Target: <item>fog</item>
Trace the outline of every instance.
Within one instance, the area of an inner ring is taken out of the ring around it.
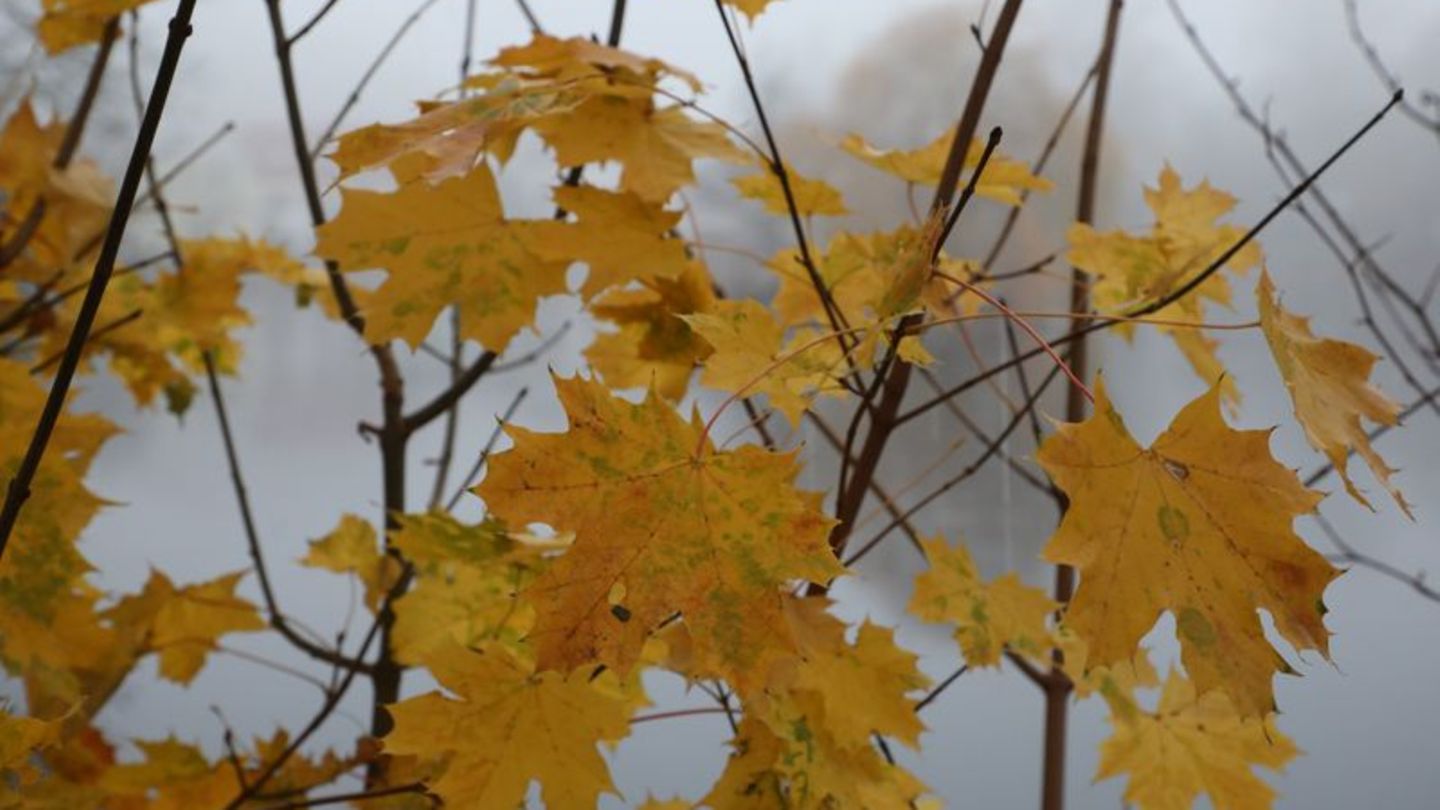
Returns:
[[[347,511],[379,519],[379,453],[355,428],[379,413],[373,364],[353,335],[265,281],[251,282],[243,299],[255,315],[240,375],[224,385],[276,590],[285,610],[329,637],[350,618],[353,638],[365,625],[346,580],[302,569],[293,563]],[[887,146],[926,143],[957,116],[979,51],[968,30],[982,10],[979,2],[783,0],[743,34],[789,162],[843,189],[855,214],[836,227],[886,229],[907,217],[903,190],[834,147],[851,130]],[[1440,790],[1431,739],[1440,714],[1440,607],[1393,580],[1357,568],[1327,591],[1334,663],[1309,656],[1277,687],[1282,727],[1306,753],[1280,775],[1266,774],[1288,808],[1431,807]],[[262,2],[202,2],[155,152],[163,169],[230,120],[237,129],[174,182],[169,195],[186,236],[248,232],[305,252],[311,243]],[[80,405],[106,410],[127,430],[96,461],[91,488],[112,501],[82,540],[108,591],[136,589],[153,565],[187,581],[249,566],[210,401],[202,396],[180,422],[161,411],[136,411],[113,380],[87,377]],[[1162,2],[1134,1],[1125,8],[1111,89],[1098,225],[1138,229],[1150,221],[1140,193],[1167,161],[1190,183],[1204,178],[1241,199],[1233,219],[1252,223],[1286,192],[1255,133],[1244,126]],[[1341,0],[1308,3],[1192,1],[1186,9],[1230,75],[1309,164],[1318,164],[1390,96],[1351,41]],[[899,754],[948,806],[1033,807],[1039,788],[1042,697],[1016,670],[967,673],[926,712],[923,754]],[[1440,260],[1440,138],[1395,114],[1332,170],[1322,185],[1364,241],[1407,289],[1421,291]],[[217,750],[222,729],[211,705],[244,737],[310,716],[321,696],[304,682],[236,655],[220,655],[188,690],[161,682],[147,661],[99,717],[113,738],[177,735]],[[1004,150],[1027,160],[1037,152],[1098,48],[1105,3],[1032,3],[1023,10],[981,126],[1005,126]],[[1350,502],[1332,477],[1322,511],[1355,545],[1407,572],[1440,568],[1435,506],[1440,500],[1440,433],[1431,410],[1376,442],[1417,510],[1413,523],[1400,515],[1362,468],[1354,474],[1375,496],[1376,513]],[[1034,557],[1054,525],[1054,507],[1001,464],[921,516],[922,529],[965,537],[989,573],[1014,567],[1038,585],[1050,574]],[[623,45],[694,71],[709,85],[705,106],[752,133],[758,124],[709,0],[631,0]],[[322,131],[380,49],[418,4],[412,0],[347,0],[298,48],[297,67],[309,131]],[[653,795],[700,797],[723,765],[728,727],[717,714],[640,725],[612,757],[626,807]],[[347,117],[350,126],[407,118],[414,102],[453,86],[459,71],[463,1],[441,0],[411,28]],[[1298,216],[1286,213],[1262,237],[1269,269],[1291,310],[1313,315],[1316,331],[1378,348],[1362,324],[1343,269]],[[1148,442],[1203,386],[1170,343],[1143,332],[1133,344],[1106,336],[1095,350],[1117,404],[1140,441]],[[843,615],[900,627],[899,638],[937,681],[958,665],[947,630],[902,615],[918,560],[903,542],[891,542],[836,589]],[[1258,333],[1224,334],[1222,356],[1246,396],[1237,425],[1271,427],[1276,458],[1306,472],[1323,460],[1306,445]],[[1362,3],[1367,33],[1413,93],[1440,85],[1440,6],[1420,0]],[[543,362],[487,379],[461,412],[457,469],[466,470],[517,390],[531,392],[517,422],[539,430],[564,428]],[[705,165],[691,201],[705,242],[767,253],[789,244],[785,224],[736,201],[721,166]],[[1060,248],[1074,205],[1083,107],[1052,160],[1056,191],[1033,202],[996,270],[1017,267]],[[1119,808],[1123,779],[1090,785],[1107,727],[1102,703],[1076,704],[1068,760],[1070,807]],[[544,215],[554,173],[531,142],[500,176],[510,215]],[[898,438],[881,473],[902,482],[960,435],[950,417],[934,416]],[[134,127],[120,58],[106,84],[113,93],[85,145],[115,171]],[[547,335],[572,324],[545,361],[559,375],[575,374],[593,327],[569,301],[547,302],[539,322]],[[529,37],[525,19],[509,0],[482,0],[474,36],[477,58]],[[533,0],[534,12],[552,34],[604,34],[610,3]],[[367,728],[369,694],[357,688],[314,743],[344,747]],[[727,291],[766,296],[770,282],[751,262],[716,252],[707,257]],[[68,104],[84,64],[74,58],[35,77],[36,98]],[[445,366],[420,354],[406,359],[407,398],[418,403],[445,384]],[[411,444],[410,503],[428,498],[439,429]],[[274,637],[234,636],[226,645],[325,677]],[[951,252],[970,256],[988,246],[999,212],[991,208],[963,224]],[[657,709],[705,705],[705,697],[662,675],[649,684]],[[141,16],[145,76],[155,69],[166,16],[159,2]],[[960,404],[992,434],[1009,415],[983,386]],[[828,489],[834,473],[817,437],[797,436],[814,462],[803,483]],[[1022,287],[1019,304],[1058,307],[1065,285],[1041,279]],[[137,219],[125,255],[146,256],[161,238],[155,221]],[[1176,657],[1168,618],[1148,640],[1162,669]],[[1390,363],[1380,365],[1380,386],[1404,403],[1415,397]],[[1229,321],[1253,318],[1249,282],[1242,282]],[[1004,350],[996,321],[974,330],[982,349]],[[313,0],[285,0],[292,27],[321,5]],[[957,346],[933,347],[961,375],[970,361]],[[1006,449],[1034,470],[1029,439],[1017,436]],[[1299,532],[1318,549],[1334,549],[1308,519]],[[8,9],[23,23],[31,0],[2,0]],[[971,440],[947,469],[959,469],[982,443]],[[429,680],[408,676],[407,695],[430,689]],[[512,351],[521,355],[546,335],[528,335]],[[479,501],[467,495],[461,514],[479,516]],[[25,59],[6,43],[6,71]]]

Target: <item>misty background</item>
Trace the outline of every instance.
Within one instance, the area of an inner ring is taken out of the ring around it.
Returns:
[[[903,185],[839,152],[837,141],[852,130],[881,146],[916,147],[934,138],[958,116],[979,51],[968,27],[990,28],[982,3],[969,0],[782,0],[742,33],[788,162],[841,188],[854,214],[818,229],[887,230],[908,218]],[[329,638],[349,620],[352,639],[366,626],[356,589],[344,579],[293,564],[348,511],[380,520],[379,451],[357,435],[357,422],[379,417],[373,364],[348,329],[292,304],[290,292],[256,278],[243,296],[254,317],[240,376],[223,384],[277,594],[284,610]],[[1356,568],[1327,591],[1334,664],[1310,656],[1277,685],[1281,727],[1306,752],[1281,775],[1262,773],[1282,794],[1279,807],[1431,807],[1440,788],[1431,739],[1440,714],[1440,607],[1393,580]],[[264,7],[259,0],[201,2],[155,151],[162,171],[230,120],[236,129],[167,188],[184,236],[251,234],[305,253],[313,242],[295,170]],[[126,429],[96,460],[91,488],[116,503],[92,524],[82,541],[107,591],[135,590],[153,565],[186,582],[249,566],[210,401],[200,396],[181,422],[160,410],[136,411],[116,382],[99,375],[84,379],[80,406],[103,410]],[[1168,160],[1190,186],[1203,178],[1240,198],[1231,222],[1253,223],[1285,192],[1256,134],[1242,123],[1162,1],[1132,0],[1124,12],[1112,78],[1097,226],[1143,229],[1152,219],[1140,193]],[[1316,165],[1389,98],[1351,37],[1342,0],[1301,3],[1192,0],[1185,9],[1226,70],[1308,164]],[[896,752],[950,806],[1031,807],[1039,793],[1042,697],[1017,671],[969,672],[924,713],[923,754]],[[1440,137],[1394,114],[1327,175],[1322,187],[1400,283],[1418,295],[1440,263]],[[222,730],[213,704],[242,738],[303,722],[320,702],[317,688],[240,655],[220,653],[188,690],[158,680],[152,659],[141,666],[98,718],[112,738],[180,736],[218,752]],[[1098,51],[1105,2],[1031,3],[1022,11],[981,124],[1005,126],[1004,151],[1030,161]],[[1375,496],[1375,514],[1337,494],[1321,510],[1357,547],[1408,572],[1440,569],[1440,435],[1433,411],[1422,410],[1376,443],[1417,512],[1408,522],[1358,465],[1354,477]],[[1055,508],[998,461],[918,518],[922,530],[965,539],[989,574],[1014,567],[1033,583],[1049,585],[1050,571],[1034,559],[1055,523]],[[546,302],[537,334],[518,338],[510,354],[520,355],[571,323],[544,361],[489,378],[468,397],[461,416],[456,475],[468,469],[517,390],[530,390],[517,423],[551,431],[565,426],[546,373],[576,374],[593,327],[570,300]],[[709,85],[705,106],[753,134],[759,126],[709,0],[631,0],[622,46],[696,72]],[[296,50],[297,68],[308,129],[320,133],[419,0],[346,0]],[[724,765],[728,727],[720,714],[641,724],[613,755],[615,780],[629,807],[647,796],[700,798]],[[414,102],[454,87],[462,54],[464,0],[439,0],[412,26],[360,97],[345,128],[411,117]],[[1287,309],[1314,316],[1315,331],[1372,347],[1341,266],[1298,216],[1286,213],[1260,239]],[[1147,444],[1203,386],[1170,342],[1142,329],[1133,345],[1107,335],[1092,352],[1135,436]],[[899,627],[899,640],[937,681],[959,663],[947,627],[921,625],[902,614],[919,559],[895,537],[835,589],[841,615]],[[1223,332],[1221,355],[1245,396],[1237,427],[1281,426],[1271,441],[1276,458],[1307,473],[1323,460],[1305,444],[1259,332]],[[1420,0],[1369,0],[1358,7],[1367,34],[1416,100],[1440,79],[1440,6]],[[85,48],[50,63],[27,51],[36,0],[0,0],[0,99],[25,92],[67,114],[90,57]],[[1032,199],[995,271],[1005,272],[1060,249],[1072,212],[1087,101],[1076,114],[1047,172],[1057,190]],[[769,254],[792,243],[787,224],[736,198],[723,166],[700,164],[701,187],[687,191],[703,242]],[[1075,705],[1069,751],[1069,803],[1074,808],[1119,808],[1123,779],[1090,785],[1107,727],[1099,700]],[[119,47],[84,149],[117,175],[135,126]],[[882,480],[903,483],[964,434],[943,409],[902,432],[887,452]],[[547,216],[554,169],[531,139],[500,176],[508,215]],[[481,0],[474,31],[477,60],[530,37],[526,20],[512,0]],[[535,15],[552,35],[605,35],[609,1],[532,0]],[[769,295],[772,277],[744,258],[716,251],[705,257],[730,295]],[[369,690],[357,686],[314,744],[347,748],[367,728]],[[984,252],[1004,211],[989,203],[968,213],[949,249],[957,256]],[[325,678],[328,673],[269,635],[230,636],[226,646]],[[425,504],[440,436],[438,425],[412,441],[409,503]],[[423,354],[406,358],[407,402],[422,402],[446,383],[445,365]],[[1041,275],[1007,288],[1016,307],[1059,309],[1067,286]],[[140,18],[142,75],[152,77],[171,3],[147,5]],[[984,385],[958,403],[988,433],[999,432],[1010,415]],[[833,487],[833,461],[818,436],[803,435],[809,488]],[[942,376],[956,380],[974,368],[950,332],[930,338]],[[649,680],[656,710],[707,705],[672,676]],[[162,239],[153,217],[134,221],[124,254],[152,255]],[[1148,641],[1161,672],[1174,659],[1173,622],[1163,619]],[[1004,356],[1003,326],[992,320],[971,330],[988,359]],[[1212,320],[1252,319],[1252,277],[1236,285],[1236,312],[1212,311]],[[972,438],[926,481],[932,486],[965,465],[983,443]],[[1382,388],[1404,404],[1415,397],[1387,362],[1376,371]],[[322,5],[316,0],[282,3],[292,31]],[[1032,444],[1022,429],[1005,449],[1033,470]],[[1308,518],[1298,529],[1318,550],[1335,550]],[[432,688],[427,678],[408,674],[407,695]],[[480,501],[466,495],[459,514],[477,518]],[[1043,411],[1061,414],[1058,384]],[[241,589],[259,603],[253,576]],[[322,185],[335,175],[322,160]]]

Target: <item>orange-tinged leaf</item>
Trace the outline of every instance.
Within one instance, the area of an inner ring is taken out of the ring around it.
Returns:
[[[1047,621],[1059,606],[1042,591],[1023,583],[1015,572],[1008,573],[989,583],[983,582],[964,543],[951,547],[942,536],[921,541],[930,567],[917,577],[908,610],[923,620],[956,624],[955,637],[968,664],[973,667],[998,666],[1006,649],[1038,661],[1045,662],[1056,643]]]
[[[1406,515],[1411,516],[1410,505],[1389,479],[1393,471],[1372,447],[1361,419],[1388,426],[1397,424],[1400,407],[1368,382],[1377,357],[1362,347],[1339,340],[1317,338],[1310,329],[1308,319],[1285,311],[1275,300],[1274,288],[1267,273],[1262,275],[1257,290],[1261,326],[1292,399],[1295,415],[1301,424],[1308,442],[1326,455],[1343,480],[1348,494],[1368,507],[1371,503],[1360,493],[1347,472],[1347,460],[1352,451],[1360,456]]]
[[[884,150],[872,145],[859,135],[849,134],[841,143],[842,148],[858,159],[880,170],[898,177],[910,183],[936,186],[942,174],[954,135],[952,129],[922,147],[909,150]],[[1026,164],[995,150],[976,184],[976,195],[1011,205],[1021,205],[1021,191],[1048,191],[1054,186],[1051,181],[1033,175]],[[985,144],[979,139],[973,139],[969,147],[962,168],[968,170],[978,166]]]
[[[1271,806],[1276,793],[1252,772],[1256,765],[1278,771],[1299,753],[1292,742],[1275,727],[1273,717],[1245,717],[1221,691],[1211,691],[1197,697],[1194,684],[1172,672],[1166,681],[1157,711],[1126,717],[1112,716],[1113,735],[1101,745],[1101,759],[1096,776],[1097,781],[1128,773],[1129,779],[1123,798],[1140,810],[1189,810],[1203,793],[1217,810],[1265,810]]]
[[[805,177],[787,167],[787,178],[794,199],[797,212],[801,217],[822,216],[843,216],[850,213],[840,192],[825,181]],[[790,211],[782,186],[777,176],[768,167],[762,167],[758,173],[732,178],[731,182],[743,197],[761,202],[767,212],[779,216],[788,216]]]
[[[774,453],[752,446],[719,452],[703,434],[698,416],[688,424],[658,396],[636,406],[614,396],[595,381],[557,378],[554,383],[571,425],[565,434],[540,434],[519,428],[507,428],[516,448],[491,460],[487,479],[476,489],[493,514],[518,527],[538,522],[575,535],[574,545],[553,563],[524,594],[538,614],[532,638],[541,669],[566,671],[596,661],[625,673],[635,664],[647,636],[678,613],[688,626],[702,661],[739,683],[761,675],[750,668],[772,649],[793,645],[782,627],[783,588],[797,580],[824,582],[842,571],[827,544],[830,522],[819,509],[818,496],[796,490],[794,480],[799,470],[794,453]]]
[[[557,810],[595,807],[600,793],[615,791],[607,767],[596,747],[602,742],[615,742],[628,735],[630,704],[591,680],[590,672],[537,672],[502,646],[489,644],[472,649],[454,646],[431,657],[427,664],[440,683],[457,696],[453,699],[433,692],[388,707],[396,727],[383,740],[387,752],[425,756],[449,755],[449,766],[428,787],[452,806],[505,808],[521,805],[531,781],[539,781],[545,806]]]
[[[463,336],[500,353],[515,334],[532,323],[539,298],[565,292],[564,263],[541,259],[529,249],[520,224],[506,220],[491,170],[482,164],[465,176],[449,179],[433,186],[409,173],[415,166],[402,167],[396,176],[407,180],[393,193],[343,189],[340,215],[318,229],[317,254],[335,261],[347,272],[382,268],[389,274],[364,307],[367,338],[380,342],[401,338],[414,349],[425,339],[440,311],[452,304],[460,308]]]
[[[1174,614],[1185,668],[1200,690],[1224,689],[1245,716],[1273,710],[1272,675],[1289,667],[1266,639],[1257,611],[1268,611],[1281,635],[1298,649],[1329,653],[1322,595],[1339,572],[1293,533],[1293,519],[1313,510],[1322,496],[1303,487],[1293,472],[1273,460],[1268,449],[1269,431],[1236,431],[1220,415],[1220,391],[1215,387],[1185,407],[1149,449],[1138,446],[1111,403],[1102,382],[1096,384],[1095,414],[1083,423],[1062,425],[1042,446],[1036,458],[1070,500],[1070,508],[1043,552],[1047,561],[1078,567],[1082,579],[1065,615],[1064,624],[1088,644],[1091,668],[1130,660],[1138,644],[1164,610]]]

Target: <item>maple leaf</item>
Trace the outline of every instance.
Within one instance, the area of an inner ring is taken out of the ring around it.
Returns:
[[[863,621],[852,644],[846,643],[846,625],[827,611],[832,602],[824,597],[787,598],[785,617],[798,641],[795,657],[777,660],[762,693],[746,693],[746,711],[754,711],[776,730],[790,726],[794,712],[802,713],[809,724],[831,736],[836,744],[843,747],[868,747],[873,733],[897,738],[916,749],[924,726],[915,713],[916,702],[909,695],[928,686],[929,680],[916,669],[917,657],[895,644],[893,631]]]
[[[687,265],[684,243],[672,234],[682,215],[628,192],[612,192],[590,186],[561,186],[553,189],[557,206],[577,216],[578,222],[543,221],[527,224],[526,244],[537,257],[566,264],[580,260],[588,265],[590,271],[580,291],[588,299],[608,288],[644,278],[675,278],[683,273]]]
[[[532,780],[540,781],[544,805],[555,810],[595,807],[600,793],[615,791],[606,765],[596,748],[602,742],[616,742],[629,734],[630,704],[591,679],[590,672],[537,672],[502,645],[486,644],[472,650],[453,645],[431,656],[426,663],[442,685],[458,697],[453,699],[434,692],[387,707],[396,724],[383,741],[387,752],[425,756],[449,754],[449,767],[428,786],[449,804],[460,807],[513,807],[521,804]]]
[[[692,260],[678,278],[654,278],[643,280],[641,289],[612,289],[591,303],[590,314],[619,326],[618,332],[601,332],[584,352],[591,368],[613,388],[650,387],[663,397],[675,402],[684,396],[695,365],[710,355],[712,347],[692,329],[683,316],[711,312],[716,300],[713,281],[703,265]]]
[[[787,167],[787,178],[795,203],[797,212],[801,217],[824,216],[843,216],[850,213],[840,192],[825,181],[805,177]],[[773,171],[767,166],[763,166],[758,173],[732,178],[730,182],[743,197],[761,202],[768,213],[787,217],[790,211],[781,183]]]
[[[301,564],[338,573],[355,575],[364,586],[366,607],[374,613],[399,576],[401,566],[396,559],[382,552],[373,526],[363,519],[353,515],[345,515],[338,526],[324,537],[311,541],[307,555],[300,560]]]
[[[1130,776],[1123,798],[1141,810],[1188,810],[1203,792],[1217,810],[1263,810],[1270,807],[1276,793],[1251,770],[1257,765],[1278,771],[1298,753],[1293,743],[1274,726],[1273,715],[1263,718],[1243,716],[1222,691],[1210,691],[1198,696],[1193,684],[1173,672],[1166,680],[1157,712],[1110,718],[1114,734],[1101,744],[1101,760],[1096,773],[1097,781],[1128,772]]]
[[[912,310],[923,296],[931,273],[930,257],[938,233],[929,227],[918,228],[906,225],[891,231],[866,234],[838,233],[816,259],[816,269],[845,321],[854,327],[884,323],[893,316]],[[786,326],[813,324],[830,326],[824,307],[796,251],[788,249],[778,252],[766,265],[780,281],[772,306]],[[952,276],[968,279],[978,271],[976,264],[940,253],[934,266]],[[975,301],[973,294],[962,294],[961,302]]]
[[[685,322],[710,345],[712,351],[705,359],[701,381],[705,386],[743,396],[758,394],[768,396],[770,405],[788,418],[792,426],[797,425],[814,397],[821,393],[841,396],[845,391],[836,378],[845,370],[845,360],[836,340],[827,333],[799,332],[787,343],[784,337],[785,329],[763,305],[752,299],[717,301],[709,312],[684,316]]]
[[[49,452],[43,457],[30,487],[30,495],[0,562],[0,631],[25,615],[42,627],[52,620],[58,605],[67,599],[90,566],[74,543],[104,503],[82,483],[97,452],[119,429],[108,420],[95,414],[78,415],[64,410],[51,437]],[[0,357],[0,479],[10,481],[22,460],[48,395],[23,364]],[[15,641],[8,632],[0,632],[0,649],[7,649]],[[8,621],[4,614],[14,614],[16,618]]]
[[[875,147],[857,134],[847,135],[841,142],[841,148],[858,159],[880,170],[898,177],[909,183],[932,186],[937,185],[942,174],[954,136],[953,128],[924,146],[911,150],[886,150]],[[975,195],[1010,205],[1021,205],[1021,191],[1048,191],[1054,187],[1050,180],[1033,175],[1026,164],[995,150],[976,184]],[[984,151],[984,143],[979,139],[972,139],[961,169],[975,169]]]
[[[902,767],[887,763],[871,745],[851,748],[836,745],[834,739],[821,729],[815,729],[800,716],[779,730],[747,714],[730,744],[733,750],[724,771],[700,804],[714,810],[826,810],[830,808],[906,808],[926,790],[925,786]]]
[[[528,543],[517,540],[494,521],[473,525],[464,524],[438,510],[428,514],[403,516],[391,536],[391,543],[414,568],[414,584],[394,604],[396,619],[390,643],[397,661],[422,666],[435,651],[454,644],[471,645],[487,639],[516,643],[533,624],[533,611],[516,598],[521,588],[532,581],[544,565],[544,555],[558,544]]]
[[[425,339],[440,311],[453,304],[461,311],[462,336],[501,353],[513,336],[532,322],[539,298],[565,292],[565,262],[547,261],[532,253],[519,225],[505,219],[493,175],[487,165],[480,165],[468,174],[432,185],[415,176],[418,166],[407,164],[396,170],[400,188],[388,193],[343,188],[341,213],[317,230],[316,254],[337,262],[344,271],[386,270],[389,275],[364,306],[367,339],[377,343],[399,338],[415,349]]]
[[[1148,235],[1138,236],[1121,231],[1100,232],[1083,222],[1072,225],[1067,234],[1069,249],[1065,258],[1076,267],[1096,276],[1090,291],[1095,308],[1103,313],[1119,313],[1163,297],[1191,281],[1244,235],[1244,229],[1215,222],[1234,207],[1236,199],[1204,182],[1188,190],[1182,187],[1178,174],[1167,164],[1162,171],[1157,188],[1145,188],[1145,200],[1156,218]],[[1208,384],[1219,383],[1228,402],[1239,403],[1239,392],[1216,355],[1217,342],[1206,336],[1200,327],[1163,325],[1156,328],[1172,337],[1197,374]],[[1203,323],[1206,301],[1229,307],[1231,298],[1229,283],[1224,274],[1214,273],[1192,293],[1154,313],[1155,318],[1198,324]],[[1226,269],[1241,273],[1261,262],[1259,246],[1251,242],[1226,262]],[[1134,324],[1120,323],[1115,328],[1128,339],[1133,333]]]
[[[204,665],[208,653],[216,649],[218,639],[227,633],[263,630],[267,626],[253,604],[234,595],[234,590],[245,572],[234,572],[203,583],[176,588],[169,578],[159,571],[153,570],[142,592],[124,598],[106,612],[114,621],[147,627],[146,649],[159,654],[159,669],[161,676],[181,684],[189,684]]]
[[[636,406],[616,397],[595,381],[555,378],[556,389],[571,425],[565,434],[540,434],[507,425],[515,449],[492,458],[486,479],[476,490],[492,513],[512,525],[545,524],[560,532],[574,532],[575,542],[523,594],[538,613],[532,636],[541,669],[567,671],[586,663],[601,662],[623,673],[630,671],[648,635],[678,612],[688,625],[703,660],[739,683],[758,676],[750,668],[767,649],[788,645],[781,626],[782,588],[798,578],[821,583],[842,572],[827,543],[830,523],[819,510],[819,497],[794,489],[798,467],[794,453],[774,453],[750,445],[729,452],[715,450],[697,415],[688,424],[656,395]]]
[[[989,583],[984,583],[964,543],[951,546],[939,536],[921,542],[930,567],[917,577],[908,610],[922,620],[955,623],[955,637],[969,665],[974,667],[997,666],[1007,649],[1044,663],[1056,643],[1046,623],[1059,606],[1042,591],[1023,583],[1016,573],[1008,573]]]
[[[113,185],[92,160],[74,158],[66,168],[56,168],[52,163],[64,140],[67,127],[58,117],[43,125],[36,115],[30,97],[21,101],[0,134],[0,207],[0,234],[9,242],[9,230],[21,228],[37,205],[44,203],[43,214],[26,243],[26,250],[4,269],[7,280],[26,282],[51,288],[68,285],[71,280],[84,280],[91,269],[83,259],[99,245],[98,237],[107,223],[114,194]]]
[[[42,7],[44,12],[38,23],[37,32],[48,53],[52,56],[74,47],[101,41],[107,24],[113,19],[146,4],[152,0],[43,0]]]
[[[1138,446],[1112,405],[1101,380],[1095,385],[1095,415],[1081,423],[1063,425],[1040,448],[1036,459],[1070,499],[1070,507],[1042,554],[1047,561],[1078,567],[1082,578],[1063,621],[1089,645],[1090,667],[1126,662],[1163,610],[1174,614],[1185,668],[1201,690],[1224,689],[1246,716],[1273,710],[1272,675],[1289,667],[1266,639],[1256,611],[1266,609],[1280,634],[1299,650],[1314,649],[1328,656],[1328,633],[1323,624],[1323,591],[1340,572],[1294,534],[1293,518],[1312,511],[1322,496],[1303,487],[1293,472],[1270,457],[1266,430],[1236,431],[1220,415],[1220,392],[1217,386],[1187,405],[1149,449]]]
[[[753,23],[770,5],[779,0],[724,0],[725,5],[729,6],[745,14],[749,23]]]
[[[504,49],[491,63],[502,70],[470,79],[466,84],[480,93],[456,102],[425,104],[419,118],[396,125],[377,125],[344,135],[332,157],[341,168],[341,177],[418,156],[427,158],[423,176],[432,183],[468,173],[484,151],[504,161],[512,154],[515,140],[526,129],[535,132],[553,149],[562,168],[611,161],[621,162],[620,191],[632,191],[648,201],[663,202],[678,188],[694,180],[692,162],[700,157],[739,161],[746,159],[719,123],[692,119],[681,104],[659,107],[653,98],[661,81],[674,76],[698,92],[698,79],[670,65],[576,37],[563,40],[538,34],[529,45]]]
[[[1274,287],[1267,273],[1263,273],[1256,290],[1262,328],[1292,400],[1294,411],[1310,444],[1325,454],[1342,478],[1348,494],[1369,508],[1371,503],[1359,492],[1346,470],[1350,452],[1357,453],[1407,516],[1412,516],[1409,504],[1389,479],[1393,471],[1373,448],[1361,422],[1362,418],[1386,426],[1397,425],[1400,407],[1368,382],[1377,357],[1362,347],[1339,340],[1316,338],[1309,326],[1308,319],[1285,311],[1275,300]]]
[[[59,740],[62,724],[60,720],[45,721],[32,717],[19,716],[11,713],[4,706],[0,706],[0,801],[7,807],[24,807],[22,795],[16,792],[15,787],[24,789],[41,778],[41,772],[36,768],[33,756],[38,750],[55,745]]]

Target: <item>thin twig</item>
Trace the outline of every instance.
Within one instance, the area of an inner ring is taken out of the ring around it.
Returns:
[[[464,478],[456,491],[446,505],[446,511],[452,511],[477,477],[489,458],[503,430],[527,395],[529,390],[523,387],[517,393],[498,421],[495,427],[471,469]]]

